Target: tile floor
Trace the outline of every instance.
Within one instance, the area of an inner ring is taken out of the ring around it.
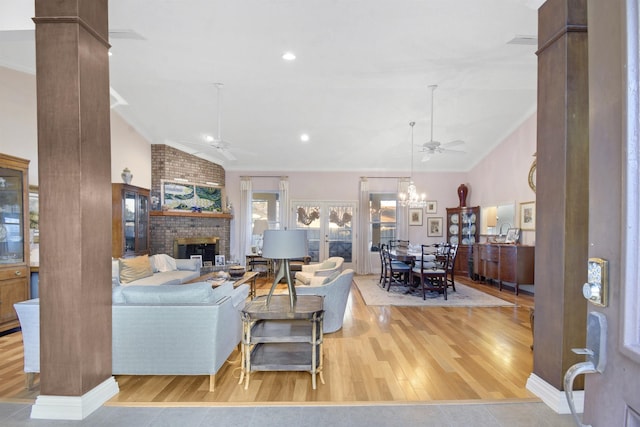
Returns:
[[[452,404],[394,405],[387,404],[376,406],[264,406],[238,407],[141,407],[103,406],[82,421],[59,421],[30,419],[31,404],[15,403],[0,403],[0,426],[7,427],[30,426],[110,426],[155,427],[176,426],[180,427],[201,426],[228,426],[269,427],[293,425],[297,427],[310,426],[352,427],[393,426],[409,426],[520,427],[538,426],[543,427],[575,427],[573,419],[570,415],[557,415],[543,403]]]

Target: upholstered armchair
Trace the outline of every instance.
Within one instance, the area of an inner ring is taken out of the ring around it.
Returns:
[[[324,307],[323,333],[330,333],[335,332],[342,328],[343,324],[344,316],[354,273],[353,269],[346,269],[332,280],[325,284],[320,286],[304,286],[296,287],[296,292],[298,296],[303,295],[318,295],[324,297],[323,309]]]
[[[321,286],[331,280],[342,271],[344,260],[342,257],[331,257],[321,263],[302,265],[301,271],[296,272],[295,276],[296,282],[296,286]]]

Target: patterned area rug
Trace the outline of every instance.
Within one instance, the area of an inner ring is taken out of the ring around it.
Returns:
[[[379,276],[355,276],[354,281],[361,293],[366,304],[373,306],[382,306],[386,305],[399,306],[450,306],[455,307],[476,306],[480,307],[499,306],[513,306],[514,304],[492,296],[456,282],[456,291],[454,292],[449,288],[447,292],[447,300],[445,301],[442,294],[435,292],[428,293],[424,301],[422,297],[422,289],[418,288],[414,290],[407,287],[395,285],[391,286],[390,292],[382,288],[378,283]]]

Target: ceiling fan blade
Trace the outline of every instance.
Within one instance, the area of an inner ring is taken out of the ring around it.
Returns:
[[[431,155],[430,153],[429,153],[422,157],[421,162],[426,162],[430,160],[432,156]]]
[[[217,147],[217,149],[227,160],[234,161],[238,159],[225,147]]]
[[[461,140],[456,140],[443,144],[442,145],[442,146],[447,148],[461,145],[465,143],[465,141]]]

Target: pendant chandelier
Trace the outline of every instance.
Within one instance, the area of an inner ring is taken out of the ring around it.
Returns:
[[[425,193],[419,194],[413,180],[413,162],[414,140],[414,135],[413,131],[415,124],[414,120],[408,124],[411,126],[411,150],[410,181],[406,192],[399,192],[398,197],[398,202],[402,207],[417,208],[422,208],[426,207]]]

